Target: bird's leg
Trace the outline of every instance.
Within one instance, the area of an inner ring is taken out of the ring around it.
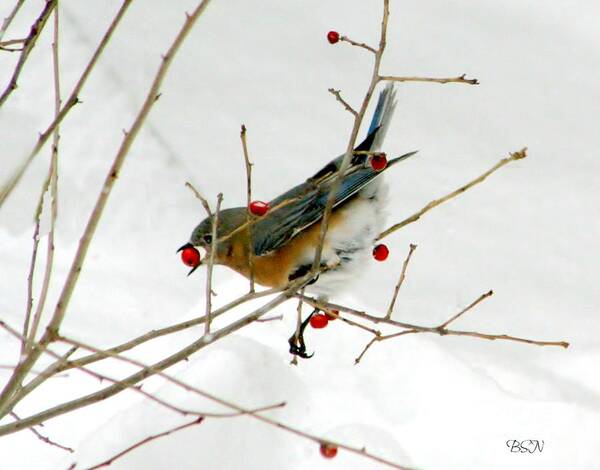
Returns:
[[[289,351],[291,354],[296,355],[300,357],[305,359],[310,358],[315,354],[313,353],[309,355],[306,352],[306,347],[303,335],[306,328],[309,323],[311,318],[320,309],[315,308],[301,324],[297,332],[294,332],[292,336],[289,338],[288,342],[290,346]]]

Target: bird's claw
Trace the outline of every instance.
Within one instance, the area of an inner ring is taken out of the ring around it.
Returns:
[[[288,342],[290,347],[289,352],[294,355],[298,356],[304,359],[310,358],[314,356],[314,352],[311,354],[307,354],[306,349],[304,338],[304,331],[309,323],[311,318],[318,309],[315,309],[301,324],[299,329],[289,338]]]

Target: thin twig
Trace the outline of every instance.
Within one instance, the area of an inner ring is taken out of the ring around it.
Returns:
[[[365,49],[373,53],[373,54],[377,54],[378,51],[373,48],[370,46],[364,43],[360,43],[353,40],[346,36],[341,36],[339,40],[345,42],[347,42],[352,45],[358,47]]]
[[[240,135],[242,144],[247,178],[247,205],[246,205],[247,221],[248,225],[252,219],[252,215],[250,211],[250,206],[252,199],[252,168],[253,164],[250,162],[246,138],[246,127],[242,123]],[[255,291],[254,270],[254,253],[252,237],[252,230],[249,228],[248,233],[247,242],[248,256],[250,291],[251,293]]]
[[[217,331],[213,332],[209,335],[205,335],[187,346],[154,364],[131,375],[115,384],[93,393],[61,404],[24,419],[17,424],[13,423],[0,426],[0,436],[20,430],[25,427],[43,422],[51,418],[92,404],[119,393],[143,380],[164,370],[181,361],[185,360],[194,353],[257,320],[293,296],[296,292],[313,279],[317,274],[310,273],[289,283],[283,291],[276,297],[252,312]],[[16,400],[8,400],[7,409],[14,405]],[[43,346],[37,343],[35,351],[43,350]],[[324,272],[328,268],[324,268],[319,272]]]
[[[328,91],[336,97],[337,101],[339,101],[344,107],[344,108],[356,117],[358,114],[354,108],[349,104],[341,97],[340,90],[336,90],[333,88],[329,88]]]
[[[459,312],[454,315],[445,322],[437,328],[445,329],[448,325],[456,320],[464,314],[470,310],[478,304],[487,298],[493,295],[493,291],[491,290],[482,295],[469,305]]]
[[[394,290],[393,296],[385,316],[386,319],[390,319],[392,314],[397,297],[400,289],[404,281],[406,273],[407,268],[413,253],[418,246],[414,244],[410,244],[409,252],[403,264],[400,276]]]
[[[57,373],[77,367],[86,365],[106,359],[108,355],[117,354],[134,348],[154,339],[188,329],[206,322],[206,317],[202,316],[195,319],[188,320],[180,323],[163,328],[154,330],[121,344],[105,350],[98,354],[94,353],[68,362],[62,361],[58,361],[52,364],[39,376],[21,388],[15,396],[14,400],[17,401],[21,399],[40,385],[46,379]],[[229,311],[235,307],[243,303],[280,292],[282,289],[276,288],[250,294],[247,294],[237,299],[214,311],[212,314],[213,319]]]
[[[466,79],[466,74],[457,77],[447,78],[431,78],[427,77],[407,76],[403,77],[399,76],[380,76],[378,80],[382,81],[407,82],[430,82],[442,84],[451,83],[458,83],[474,85],[478,85],[480,82],[476,79]]]
[[[44,346],[50,343],[56,335],[62,322],[72,294],[77,283],[90,244],[109,196],[130,148],[136,138],[156,100],[163,80],[176,53],[197,19],[208,5],[209,0],[203,0],[196,8],[193,13],[187,16],[185,22],[168,51],[164,56],[145,100],[129,132],[125,135],[120,148],[111,166],[82,236],[77,250],[54,312],[45,332],[40,339],[40,344]],[[11,398],[15,390],[20,386],[22,379],[40,356],[41,349],[32,350],[14,372],[2,391],[0,395],[0,418],[7,413],[6,404]]]
[[[0,107],[4,104],[10,95],[17,87],[17,82],[24,66],[28,58],[36,43],[38,38],[46,23],[50,15],[55,8],[58,0],[47,0],[42,11],[31,27],[29,34],[23,43],[23,48],[19,57],[19,59],[8,84],[3,92],[0,96]]]
[[[524,343],[541,346],[555,346],[564,348],[568,348],[571,343],[564,341],[546,341],[534,340],[502,334],[490,334],[458,330],[451,330],[439,327],[429,327],[388,319],[383,316],[379,316],[373,315],[341,305],[323,301],[319,301],[303,295],[303,300],[309,302],[315,302],[328,309],[333,309],[346,312],[352,315],[377,323],[382,323],[409,330],[414,330],[414,332],[436,334],[442,336],[448,335],[477,337],[482,339],[493,340],[497,339]],[[387,339],[384,335],[377,341]],[[398,337],[398,332],[394,334]],[[389,335],[391,338],[396,336]]]
[[[215,257],[218,243],[216,242],[217,238],[217,232],[219,221],[220,209],[223,198],[222,192],[217,195],[217,201],[215,213],[212,222],[212,242],[207,267],[206,290],[206,308],[205,315],[206,319],[205,326],[205,335],[211,334],[210,333],[212,302],[212,297],[213,293],[212,288],[212,276]]]
[[[1,40],[23,4],[25,0],[17,0],[17,1],[10,14],[6,17],[4,19],[0,28],[0,40]]]
[[[212,217],[212,212],[211,210],[208,202],[199,192],[190,182],[186,182],[185,185],[187,187],[194,193],[195,197],[199,199],[201,202],[204,208],[207,213],[208,217]]]
[[[527,147],[513,153],[508,157],[501,160],[491,168],[478,177],[454,191],[441,198],[432,201],[425,206],[420,210],[409,217],[385,230],[377,237],[376,241],[379,241],[397,230],[420,219],[420,217],[432,209],[445,202],[461,194],[470,188],[482,182],[490,175],[500,168],[513,161],[522,159],[526,157]]]
[[[40,134],[36,143],[27,157],[4,186],[0,188],[0,209],[21,178],[25,171],[53,133],[56,126],[58,126],[73,107],[80,102],[78,96],[82,90],[97,62],[132,1],[134,0],[123,0],[123,3],[112,21],[87,65],[61,110],[57,118],[54,119],[44,132]]]
[[[356,356],[354,363],[355,365],[359,364],[365,354],[375,342],[381,341],[385,339],[389,339],[393,336],[394,337],[402,336],[415,333],[420,333],[416,330],[407,330],[394,334],[396,335],[378,336],[374,336],[366,345],[357,358]]]
[[[52,440],[48,437],[43,435],[32,426],[29,429],[37,438],[45,443],[69,452],[74,454],[74,450],[70,447],[62,445]],[[15,413],[11,411],[10,414],[14,419],[19,420],[19,416]]]
[[[58,186],[58,150],[60,135],[60,126],[56,126],[53,133],[53,138],[49,171],[40,199],[40,204],[43,204],[44,195],[50,186],[50,210],[51,214],[50,221],[50,228],[47,239],[47,250],[45,270],[42,284],[42,288],[33,320],[30,333],[25,335],[34,341],[36,336],[48,293],[53,267],[55,246],[54,245],[55,228],[57,216]],[[55,119],[60,112],[61,100],[60,84],[59,61],[59,8],[54,9],[54,28],[52,48],[55,108]]]
[[[157,434],[151,435],[139,441],[104,461],[87,469],[88,470],[95,470],[104,467],[110,466],[115,461],[132,451],[152,441],[169,435],[182,430],[202,423],[205,417],[199,417],[193,421],[172,428]]]
[[[379,79],[379,71],[381,60],[386,44],[387,26],[389,14],[389,0],[383,0],[383,13],[381,27],[379,46],[375,54],[375,59],[370,83],[362,102],[361,107],[354,119],[354,123],[344,157],[339,168],[338,174],[332,183],[320,226],[319,241],[315,254],[312,266],[312,271],[316,272],[320,266],[322,252],[331,214],[335,200],[343,178],[352,158],[353,150],[363,118],[375,88]]]

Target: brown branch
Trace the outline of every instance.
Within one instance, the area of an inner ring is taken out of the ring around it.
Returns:
[[[392,314],[397,297],[400,289],[404,281],[407,268],[413,253],[418,245],[410,244],[409,248],[409,252],[403,264],[400,276],[394,290],[393,296],[385,316],[386,319],[390,319]]]
[[[219,222],[220,209],[223,197],[222,193],[219,193],[217,197],[217,202],[214,217],[212,220],[212,238],[213,242],[211,246],[207,268],[206,289],[206,308],[205,315],[206,319],[205,326],[205,335],[210,334],[211,315],[212,305],[212,297],[213,293],[212,288],[212,277],[215,255],[217,247],[217,230]]]
[[[373,53],[373,54],[377,54],[378,51],[373,48],[370,46],[364,43],[360,43],[353,40],[346,36],[342,36],[338,39],[341,41],[346,42],[354,46],[362,48],[367,50]]]
[[[527,147],[513,153],[508,157],[501,160],[490,169],[478,177],[454,191],[440,198],[430,202],[420,210],[409,217],[385,230],[377,237],[376,241],[379,241],[397,230],[420,219],[420,217],[432,209],[445,202],[461,194],[472,187],[482,182],[490,175],[500,168],[513,161],[522,159],[526,157]]]
[[[545,341],[528,339],[504,334],[490,334],[459,330],[451,330],[444,327],[429,327],[388,319],[384,316],[377,316],[373,315],[341,305],[317,300],[306,296],[302,296],[303,300],[307,302],[313,302],[318,304],[325,308],[342,311],[361,318],[377,323],[382,323],[409,330],[413,333],[427,333],[436,334],[442,336],[450,335],[475,337],[488,340],[502,340],[520,342],[540,346],[554,346],[568,348],[570,344],[565,341]],[[399,333],[395,333],[387,336],[382,336],[372,341],[380,341],[401,335]],[[478,303],[485,298],[489,296],[488,293],[480,297],[474,304]],[[474,306],[473,304],[459,313],[464,313]],[[452,321],[459,317],[455,315],[455,317]],[[404,332],[399,332],[403,334],[409,334]]]
[[[408,76],[404,77],[398,76],[380,76],[378,80],[382,81],[407,82],[430,82],[442,84],[451,83],[458,83],[474,85],[478,85],[480,82],[476,79],[466,79],[464,74],[458,77],[448,78],[434,78],[424,77]]]
[[[204,323],[206,319],[205,315],[194,319],[189,320],[163,328],[151,331],[119,345],[112,347],[97,354],[95,353],[70,361],[58,361],[52,364],[39,376],[21,388],[17,393],[14,400],[17,401],[21,399],[40,385],[46,379],[57,373],[103,360],[109,356],[129,350],[154,339],[181,331]],[[282,289],[270,289],[264,291],[247,294],[214,311],[212,314],[213,319],[225,313],[235,307],[246,302],[277,293]]]
[[[445,329],[448,325],[456,320],[471,309],[484,300],[492,295],[493,295],[493,291],[491,290],[482,295],[469,305],[459,312],[451,317],[437,328]]]
[[[328,91],[336,97],[337,101],[339,101],[344,107],[344,108],[356,117],[358,114],[351,105],[350,105],[341,97],[340,90],[336,90],[333,88],[329,88]]]
[[[17,82],[24,66],[28,58],[36,43],[38,38],[44,27],[50,15],[57,5],[57,0],[46,0],[45,6],[40,14],[31,27],[29,34],[23,43],[23,47],[18,61],[11,78],[3,93],[0,96],[0,107],[4,104],[10,95],[17,87]]]
[[[35,145],[27,157],[4,186],[0,188],[0,209],[18,183],[26,170],[33,160],[43,147],[56,128],[75,105],[80,102],[78,96],[95,66],[98,60],[112,36],[114,32],[124,15],[132,0],[123,0],[123,3],[111,23],[82,74],[62,108],[57,118],[55,118],[44,132],[40,134]]]
[[[312,267],[313,274],[320,268],[321,257],[325,239],[334,202],[343,178],[352,158],[353,150],[363,118],[375,88],[379,80],[379,71],[381,60],[386,44],[387,26],[389,14],[389,0],[383,0],[383,11],[380,36],[379,47],[376,51],[371,80],[362,102],[361,107],[354,119],[354,123],[345,154],[336,177],[333,181],[324,211],[320,226],[319,241],[315,254]]]
[[[152,441],[169,435],[182,430],[202,423],[205,417],[199,417],[193,421],[172,428],[157,434],[151,435],[141,440],[130,446],[106,460],[98,464],[88,468],[87,470],[95,470],[104,467],[110,466],[115,461],[132,451]]]
[[[29,334],[24,327],[24,336],[29,338],[34,342],[45,304],[50,284],[54,259],[54,238],[57,215],[58,187],[58,148],[60,136],[59,131],[59,126],[56,126],[53,133],[53,140],[51,153],[50,166],[47,177],[40,196],[39,207],[43,205],[44,196],[50,187],[50,209],[51,213],[50,222],[50,228],[47,240],[47,250],[45,270],[42,287],[31,329]],[[55,107],[55,119],[60,112],[61,100],[58,46],[59,40],[59,11],[57,7],[54,12],[54,27],[52,49],[53,72]],[[36,218],[36,224],[39,224],[39,212]],[[28,317],[25,321],[27,325]]]
[[[187,16],[183,26],[168,51],[164,56],[143,105],[135,119],[131,128],[124,138],[120,148],[111,166],[82,236],[68,275],[59,298],[54,312],[45,332],[40,340],[40,344],[44,346],[50,343],[56,335],[62,322],[72,294],[77,282],[90,244],[107,201],[121,168],[130,148],[138,134],[155,102],[163,80],[176,53],[197,19],[209,3],[209,0],[203,0],[196,8],[192,14]],[[6,404],[10,399],[14,392],[20,385],[23,378],[39,357],[41,353],[40,349],[32,350],[14,372],[0,395],[0,417],[7,413]]]
[[[355,365],[359,364],[365,354],[375,342],[381,341],[393,337],[401,336],[416,333],[420,333],[415,330],[407,330],[394,334],[396,335],[378,336],[374,336],[366,345],[357,358],[356,356],[354,363]]]
[[[1,40],[23,4],[25,0],[17,0],[17,1],[10,14],[6,17],[4,19],[0,28],[0,40]],[[10,41],[5,41],[8,42]]]
[[[252,219],[252,215],[250,211],[250,205],[252,201],[252,163],[250,162],[246,138],[246,127],[242,123],[240,135],[242,145],[247,178],[247,204],[246,206],[247,220],[248,225]],[[250,284],[250,291],[251,293],[255,291],[254,271],[254,264],[253,253],[254,253],[252,237],[252,230],[248,230],[247,244],[248,254],[248,262],[250,274],[249,280]]]
[[[199,192],[190,182],[186,182],[185,185],[187,187],[194,193],[195,197],[199,199],[201,202],[208,216],[210,217],[212,216],[212,212],[211,210],[208,202]]]
[[[45,443],[69,452],[74,454],[74,449],[60,444],[52,440],[48,437],[43,435],[32,426],[29,429],[38,439]],[[11,411],[10,414],[14,419],[19,420],[19,416],[15,413]]]

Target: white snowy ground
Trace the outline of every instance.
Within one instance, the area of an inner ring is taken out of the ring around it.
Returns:
[[[292,368],[285,341],[293,327],[295,303],[280,308],[284,321],[255,324],[193,356],[168,372],[247,407],[286,401],[287,406],[271,415],[309,432],[353,444],[390,459],[422,469],[597,469],[600,440],[599,229],[598,189],[600,185],[598,121],[600,114],[598,4],[591,1],[393,1],[383,74],[478,77],[482,85],[401,84],[398,88],[399,105],[385,145],[389,155],[419,149],[419,156],[387,173],[391,183],[390,224],[484,171],[509,152],[529,146],[529,158],[507,166],[484,183],[386,240],[392,252],[386,264],[373,262],[358,289],[340,294],[336,301],[383,314],[410,242],[418,244],[394,318],[434,326],[492,287],[496,294],[455,325],[467,329],[572,343],[568,350],[465,338],[414,335],[374,346],[358,367],[352,363],[370,336],[339,322],[307,335],[316,357]],[[188,179],[212,199],[223,190],[227,207],[245,200],[245,181],[238,127],[245,122],[254,169],[255,197],[266,200],[305,178],[346,147],[351,119],[326,89],[335,86],[351,104],[361,99],[370,75],[371,55],[345,44],[330,46],[324,36],[331,28],[375,46],[381,17],[380,1],[213,1],[180,51],[150,119],[132,149],[98,229],[63,326],[68,334],[102,347],[203,313],[205,271],[189,278],[175,253],[204,212],[183,184]],[[122,129],[130,126],[163,54],[194,1],[135,1],[61,131],[60,194],[56,270],[48,307],[52,307],[103,179],[122,138]],[[323,460],[314,444],[247,418],[215,420],[149,444],[112,465],[116,469],[213,469],[380,468],[376,463],[341,451],[333,461]],[[129,391],[104,402],[46,422],[42,432],[78,450],[73,456],[44,444],[27,431],[0,438],[0,469],[64,469],[75,460],[80,468],[98,463],[139,439],[183,421]],[[19,326],[24,314],[34,208],[50,154],[43,151],[0,213],[0,318]],[[26,67],[18,88],[0,112],[0,181],[4,181],[50,121],[52,110],[49,26]],[[69,92],[120,2],[62,1],[62,91]],[[68,378],[57,378],[16,408],[22,417],[99,388],[94,380],[71,371]],[[161,340],[130,355],[149,363],[199,337],[198,329]],[[245,291],[247,282],[225,269],[216,269],[217,305]],[[154,378],[145,387],[192,409],[215,408]],[[43,2],[29,1],[5,38],[23,37]],[[538,439],[546,442],[542,454],[514,454],[505,446],[508,439]],[[0,364],[15,364],[16,343],[0,332]],[[6,85],[17,54],[1,53],[0,78]],[[115,376],[131,369],[115,364],[97,369]],[[3,19],[14,2],[3,0],[0,15]],[[250,309],[246,307],[228,315],[229,321]],[[0,383],[10,372],[0,368]]]

